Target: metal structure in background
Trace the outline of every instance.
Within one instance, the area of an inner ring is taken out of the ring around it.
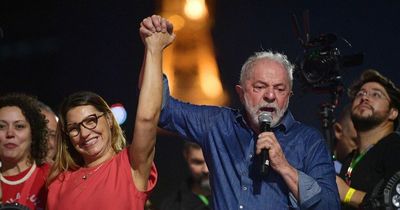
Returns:
[[[328,147],[333,155],[334,143],[332,128],[332,126],[335,120],[333,116],[334,110],[338,105],[341,94],[342,95],[344,88],[342,81],[341,70],[345,67],[349,67],[362,64],[363,58],[363,54],[359,53],[352,55],[342,55],[337,47],[333,47],[338,38],[334,33],[321,34],[314,38],[310,38],[309,10],[306,10],[303,14],[304,35],[301,34],[299,25],[295,14],[292,14],[292,18],[293,30],[303,49],[304,49],[301,57],[296,62],[297,69],[296,74],[305,86],[318,93],[329,93],[331,97],[329,102],[323,103],[320,108],[321,108],[320,113],[322,124],[323,133]],[[351,47],[350,43],[342,38],[349,47]]]
[[[181,100],[196,104],[219,105],[225,105],[229,104],[229,97],[223,87],[218,67],[214,50],[214,46],[211,34],[212,24],[214,20],[213,14],[209,11],[213,4],[213,1],[197,0],[179,0],[175,1],[163,0],[160,8],[161,14],[172,22],[174,26],[174,31],[177,35],[177,39],[165,52],[163,69],[169,80],[171,94],[175,97]]]

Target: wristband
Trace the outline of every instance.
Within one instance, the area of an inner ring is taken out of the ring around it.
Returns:
[[[355,189],[350,187],[346,194],[344,199],[344,203],[348,204],[348,202],[349,204],[353,195],[356,190]]]

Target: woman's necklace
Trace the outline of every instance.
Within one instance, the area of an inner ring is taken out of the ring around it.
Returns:
[[[94,175],[94,173],[95,173],[102,167],[104,163],[101,164],[93,170],[88,171],[84,171],[84,176],[83,174],[82,179],[86,181],[90,176]]]
[[[32,166],[26,175],[20,179],[15,181],[13,181],[7,180],[0,172],[0,180],[5,183],[9,185],[17,185],[22,183],[29,179],[31,175],[32,175],[36,168],[36,166],[35,161]]]

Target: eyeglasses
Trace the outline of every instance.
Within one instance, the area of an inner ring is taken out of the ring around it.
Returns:
[[[385,99],[389,100],[388,98],[382,91],[378,90],[373,90],[369,91],[363,90],[359,90],[355,95],[355,99],[359,99],[365,96],[366,96],[373,99],[374,100],[378,100]]]
[[[66,132],[70,137],[74,137],[78,136],[81,130],[81,126],[82,126],[87,129],[92,130],[96,128],[98,121],[99,118],[105,115],[105,113],[103,113],[99,115],[93,114],[88,116],[79,123],[75,123],[71,126],[67,127]]]

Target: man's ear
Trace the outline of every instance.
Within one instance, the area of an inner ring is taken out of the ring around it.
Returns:
[[[395,120],[397,117],[399,113],[398,114],[399,110],[396,108],[392,107],[390,110],[389,120],[390,119],[391,120]]]
[[[236,93],[237,93],[242,104],[244,104],[244,90],[242,86],[238,85],[235,86]]]
[[[341,139],[342,133],[343,135],[343,130],[342,126],[338,123],[337,122],[333,124],[333,128],[334,134],[336,138],[337,139]]]

